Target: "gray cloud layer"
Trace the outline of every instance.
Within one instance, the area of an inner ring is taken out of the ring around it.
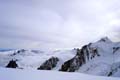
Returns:
[[[66,48],[77,47],[95,40],[99,39],[100,37],[107,36],[111,38],[112,40],[116,41],[120,41],[119,37],[120,33],[120,26],[119,28],[120,22],[120,15],[119,17],[120,11],[120,1],[118,0],[0,0],[0,43],[0,47],[7,48],[47,48]]]

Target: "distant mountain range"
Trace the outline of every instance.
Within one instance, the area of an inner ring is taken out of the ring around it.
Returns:
[[[16,50],[14,49],[6,49],[0,48],[0,52],[11,51],[12,50]]]

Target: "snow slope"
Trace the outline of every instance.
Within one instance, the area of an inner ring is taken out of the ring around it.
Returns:
[[[31,50],[27,50],[23,51],[21,50],[17,50],[15,51],[1,52],[0,55],[0,67],[5,67],[9,62],[9,61],[13,59],[13,60],[17,60],[17,65],[18,63],[19,68],[28,69],[36,69],[43,63],[48,59],[54,56],[59,58],[59,63],[58,61],[57,67],[54,68],[54,70],[58,70],[64,62],[70,59],[75,56],[76,53],[75,50],[69,50],[59,51],[45,52],[40,51],[36,50],[37,51],[33,50],[35,51]],[[20,51],[19,53],[17,52]]]
[[[100,56],[96,56],[96,57],[89,61],[85,64],[80,67],[78,71],[78,72],[90,74],[104,76],[108,76],[110,73],[111,72],[113,73],[109,76],[113,76],[120,77],[120,74],[118,74],[120,70],[120,43],[117,42],[117,43],[111,41],[107,38],[102,38],[102,39],[96,42],[91,44],[90,47],[90,48],[94,48],[97,49]],[[116,48],[116,50],[113,49]]]
[[[0,68],[0,80],[120,80],[119,78],[104,77],[96,76],[87,75],[79,73],[74,73],[62,72],[52,71],[38,70],[40,71],[34,70],[26,70],[12,69]]]
[[[78,74],[76,75],[83,73],[92,75],[107,76],[120,77],[120,43],[118,42],[113,42],[106,37],[105,37],[94,43],[91,43],[89,46],[87,45],[89,48],[85,48],[84,52],[86,55],[86,50],[88,50],[89,54],[89,61],[86,57],[87,55],[84,56],[86,60],[86,61],[82,66],[78,66],[79,68],[75,70],[78,73],[68,73],[71,74]],[[77,50],[78,49],[64,50],[60,50],[48,52],[47,51],[45,52],[38,50],[30,50],[18,49],[20,50],[15,50],[3,52],[0,52],[0,67],[4,67],[8,64],[11,59],[15,60],[19,67],[17,68],[22,68],[24,73],[24,69],[25,71],[25,72],[33,70],[37,70],[37,68],[47,60],[52,57],[58,57],[59,59],[58,63],[57,64],[52,70],[55,70],[51,72],[60,70],[61,66],[67,61],[68,61],[76,56]],[[92,50],[94,50],[95,48],[98,52],[99,56],[97,55],[95,55],[91,60],[91,56],[94,54]],[[73,64],[73,66],[75,65],[77,64]],[[82,50],[82,49],[83,48],[79,49]],[[22,72],[21,70],[20,72]],[[38,71],[34,71],[36,72]],[[57,73],[56,71],[55,73]],[[18,71],[19,73],[19,70]],[[61,75],[61,72],[60,73]]]

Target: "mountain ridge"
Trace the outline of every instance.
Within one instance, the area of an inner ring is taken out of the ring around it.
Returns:
[[[6,67],[8,63],[9,65],[11,60],[12,60],[16,62],[17,66],[16,68],[23,69],[33,69],[38,70],[36,69],[45,70],[53,70],[69,72],[77,72],[89,74],[95,75],[106,76],[111,76],[120,77],[120,42],[112,42],[109,38],[105,37],[93,43],[88,43],[90,44],[85,45],[81,48],[75,48],[71,50],[59,50],[51,52],[45,52],[38,50],[40,51],[34,50],[28,50],[22,49],[13,51],[5,52],[0,52],[3,53],[7,53],[5,54],[0,54],[0,66],[2,67]],[[40,68],[41,66],[42,66],[42,68]],[[43,68],[43,67],[47,67],[45,68]]]

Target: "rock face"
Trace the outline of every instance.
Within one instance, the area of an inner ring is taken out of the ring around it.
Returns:
[[[77,53],[75,57],[65,62],[62,66],[60,70],[60,71],[64,71],[73,72],[76,70],[78,70],[81,65],[85,63],[85,59],[84,55],[79,48],[78,50],[77,48]]]
[[[102,38],[97,42],[104,42],[111,43],[112,42],[108,37],[104,37]]]
[[[90,44],[83,46],[82,49],[76,49],[76,53],[77,52],[76,56],[69,60],[65,62],[62,66],[60,70],[61,71],[73,72],[79,69],[80,65],[81,66],[91,59],[92,59],[96,56],[100,56],[98,53],[97,49],[96,48],[92,48],[90,47],[91,43]]]
[[[17,63],[15,62],[17,61],[11,60],[6,67],[9,68],[14,68],[18,67]]]
[[[113,47],[113,54],[119,50],[120,48],[120,47]]]
[[[50,70],[54,68],[55,66],[56,68],[57,62],[60,60],[56,57],[51,57],[51,58],[47,60],[38,68],[36,69],[41,70]]]

